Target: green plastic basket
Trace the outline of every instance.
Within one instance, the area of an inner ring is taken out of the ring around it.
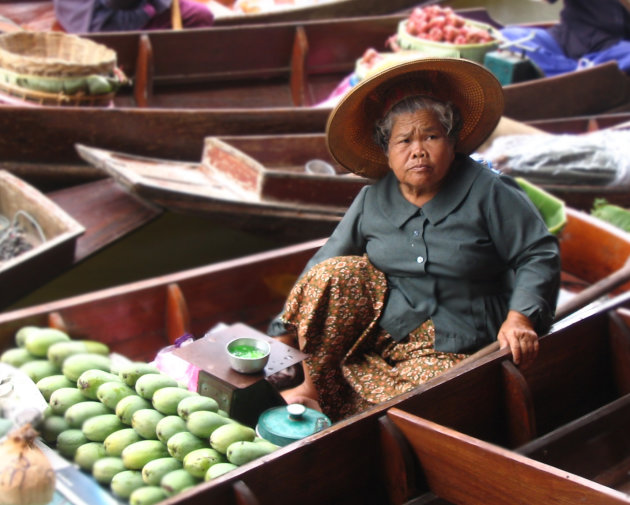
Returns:
[[[406,29],[407,20],[403,20],[398,24],[397,39],[398,45],[404,50],[411,50],[420,51],[427,55],[432,57],[461,58],[471,60],[483,64],[484,58],[487,52],[498,49],[502,36],[499,31],[487,24],[467,20],[466,24],[489,31],[492,36],[495,40],[491,42],[480,44],[455,44],[443,42],[437,42],[419,38],[410,34]]]
[[[566,212],[566,207],[564,201],[550,194],[550,193],[520,177],[515,177],[516,180],[532,201],[541,214],[550,232],[557,235],[565,225],[567,221]]]

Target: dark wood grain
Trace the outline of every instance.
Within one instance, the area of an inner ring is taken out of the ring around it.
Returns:
[[[56,191],[48,194],[51,199],[83,225],[87,231],[78,239],[75,254],[75,262],[78,262],[129,233],[150,222],[161,214],[162,210],[130,194],[120,187],[111,179],[101,180]]]
[[[536,420],[532,395],[526,380],[523,375],[512,362],[506,361],[502,363],[505,392],[505,402],[508,414],[511,443],[514,446],[521,445],[532,440],[536,435]]]
[[[440,451],[445,475],[462,494],[473,496],[482,491],[489,501],[475,503],[495,504],[494,488],[504,493],[495,503],[519,503],[514,492],[527,483],[532,489],[522,496],[537,498],[529,503],[567,502],[576,499],[574,482],[578,482],[579,496],[619,497],[612,488],[567,476],[567,471],[556,467],[552,472],[542,463],[533,464],[513,452],[502,368],[510,353],[499,351],[445,373],[411,391],[237,469],[213,481],[201,484],[178,497],[172,498],[170,503],[235,505],[238,496],[234,487],[239,480],[246,484],[249,497],[259,502],[280,505],[335,503],[354,505],[390,503],[392,484],[402,491],[396,496],[415,502],[414,491],[425,498],[418,503],[442,503],[449,498],[422,477],[433,467],[417,459],[421,467],[389,482],[383,464],[404,461],[393,448],[391,437],[384,439],[380,420],[392,406],[466,436],[482,442],[468,443],[467,457],[460,449]],[[200,336],[217,322],[240,322],[264,330],[271,317],[279,312],[289,287],[321,240],[280,249],[10,312],[0,313],[0,340],[4,346],[11,345],[16,329],[28,324],[47,324],[50,313],[59,314],[72,338],[94,338],[108,343],[112,349],[135,359],[151,360],[156,351],[168,344],[164,312],[168,302],[168,287],[176,283],[187,303],[193,335]],[[531,368],[521,372],[533,395],[539,438],[622,397],[612,357],[611,334],[625,328],[622,318],[613,318],[606,308],[567,324],[540,339],[540,354]],[[508,487],[484,480],[495,469],[497,476],[505,476],[506,460],[520,470],[505,481]],[[473,480],[447,468],[470,460],[472,469],[485,475]],[[630,503],[626,497],[597,503]],[[498,460],[495,450],[487,450],[488,443],[501,448]],[[442,497],[441,501],[432,500],[431,492]],[[565,483],[555,480],[560,475],[565,476]],[[513,480],[523,480],[512,489]]]
[[[467,505],[495,504],[500,505],[512,505],[516,503],[552,503],[571,505],[578,502],[596,505],[630,504],[630,498],[626,495],[554,467],[540,463],[466,435],[397,409],[390,409],[388,415],[403,432],[413,447],[427,475],[429,486],[435,494],[452,502]]]

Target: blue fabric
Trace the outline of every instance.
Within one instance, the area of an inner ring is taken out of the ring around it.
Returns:
[[[507,27],[501,30],[504,37],[511,41],[533,37],[524,43],[530,49],[525,52],[540,68],[546,76],[552,76],[611,61],[617,61],[621,70],[630,74],[630,12],[617,0],[564,0],[564,5],[560,15],[560,22],[548,29],[516,27]]]
[[[586,62],[590,62],[594,64],[602,63],[613,60],[617,60],[620,69],[627,73],[630,73],[630,40],[622,40],[607,49],[597,52],[587,54],[580,59]]]
[[[505,39],[512,41],[522,40],[532,36],[532,38],[519,45],[529,48],[523,52],[538,65],[544,74],[548,77],[574,71],[578,69],[610,61],[616,61],[623,72],[630,73],[630,41],[622,40],[604,50],[588,53],[577,59],[567,57],[561,47],[554,38],[547,30],[538,28],[508,27],[500,30]]]

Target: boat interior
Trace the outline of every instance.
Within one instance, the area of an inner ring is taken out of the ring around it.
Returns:
[[[293,504],[298,499],[305,505],[326,503],[381,504],[516,503],[514,492],[527,503],[543,503],[550,490],[562,489],[563,503],[573,503],[576,496],[589,498],[582,503],[630,503],[628,484],[630,438],[626,431],[630,384],[630,314],[626,308],[629,294],[620,286],[621,296],[569,320],[560,320],[541,341],[539,357],[531,367],[523,371],[511,363],[508,350],[501,350],[453,369],[414,390],[237,469],[211,483],[202,484],[178,496],[177,504]],[[0,339],[6,347],[19,327],[27,325],[51,326],[66,330],[73,338],[90,338],[108,343],[112,349],[132,359],[151,360],[157,351],[187,332],[200,337],[220,322],[243,322],[263,333],[271,317],[278,312],[296,275],[322,241],[314,241],[272,251],[45,304],[0,314]],[[596,279],[592,266],[598,264],[585,247],[597,239],[587,234],[574,242],[581,245],[585,264],[565,265],[576,274],[566,286],[578,292]],[[605,274],[618,269],[628,255],[621,253]],[[594,249],[606,254],[606,245],[601,238]],[[577,233],[589,227],[567,228],[562,233]],[[282,481],[282,494],[268,483]]]
[[[407,505],[549,503],[553,496],[554,503],[629,504],[628,479],[630,440],[626,432],[630,386],[628,375],[630,339],[627,309],[609,313],[601,313],[569,331],[568,326],[542,339],[540,357],[532,368],[520,371],[509,359],[494,358],[466,369],[453,370],[434,382],[363,415],[344,421],[260,465],[186,497],[189,504],[215,498],[223,503],[291,503],[285,496],[307,503],[384,503]],[[266,481],[283,478],[283,496],[277,497]],[[325,480],[328,486],[316,485]]]
[[[243,30],[225,27],[177,33],[161,32],[130,32],[122,36],[118,34],[92,34],[88,37],[117,51],[119,67],[131,78],[133,85],[122,89],[113,100],[117,107],[201,108],[311,107],[326,104],[339,85],[355,71],[358,61],[368,49],[390,51],[386,40],[396,34],[402,15],[377,16],[320,21],[252,25]],[[572,82],[571,93],[579,93],[580,99],[569,105],[560,100],[555,103],[539,103],[540,88],[528,86],[532,81],[519,82],[506,86],[506,110],[512,118],[523,120],[628,110],[630,99],[630,81],[614,62],[579,75],[580,82]],[[535,79],[539,85],[545,82],[546,96],[562,96],[567,93],[567,82],[560,78]],[[482,7],[459,10],[464,17],[493,26],[499,26]],[[568,106],[572,109],[570,114],[565,113]]]

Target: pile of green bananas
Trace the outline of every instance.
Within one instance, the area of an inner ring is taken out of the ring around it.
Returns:
[[[146,505],[156,503],[198,484],[215,478],[246,463],[275,451],[279,446],[257,436],[254,429],[229,417],[214,399],[189,390],[151,364],[143,362],[126,362],[116,369],[107,345],[93,340],[73,340],[65,333],[56,329],[28,326],[20,329],[15,336],[16,347],[3,352],[0,360],[24,371],[35,383],[48,403],[44,418],[38,428],[45,442],[87,472],[119,498],[128,500],[131,505]]]

